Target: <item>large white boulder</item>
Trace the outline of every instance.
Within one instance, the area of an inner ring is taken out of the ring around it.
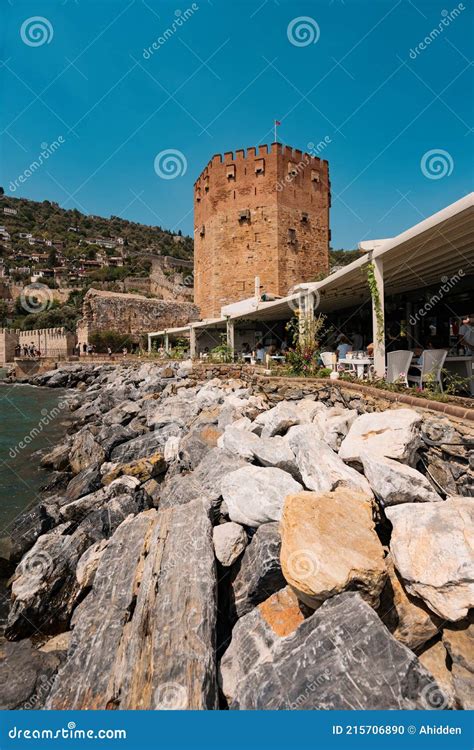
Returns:
[[[284,500],[286,496],[300,491],[302,487],[290,474],[277,468],[258,467],[250,465],[229,473],[222,481],[222,495],[227,507],[230,520],[252,527],[257,527],[263,523],[280,520]]]
[[[393,526],[390,548],[394,564],[408,592],[423,599],[433,612],[447,620],[456,621],[466,616],[469,610],[474,604],[474,503],[472,499],[459,497],[439,503],[428,503],[418,504],[408,503],[387,508],[386,514]]]
[[[299,401],[283,401],[279,403],[271,409],[257,416],[254,422],[254,427],[255,431],[260,432],[262,437],[271,437],[277,435],[283,435],[291,426],[295,425],[311,423],[313,419],[319,411],[325,411],[327,407],[321,402],[315,401],[308,399],[304,399]]]
[[[359,490],[369,497],[373,496],[368,482],[364,476],[354,469],[343,462],[339,457],[320,437],[320,428],[316,425],[309,425],[299,425],[291,428],[285,438],[294,454],[298,468],[305,486],[309,489],[318,492],[328,492],[340,486],[344,486]]]
[[[397,505],[402,503],[425,502],[439,502],[443,499],[436,493],[430,483],[423,474],[407,465],[381,455],[364,450],[361,454],[361,459],[366,477],[378,500],[385,506]]]
[[[342,442],[338,455],[346,462],[361,464],[361,454],[364,450],[398,460],[409,465],[414,465],[416,452],[420,444],[420,428],[422,416],[413,410],[404,408],[364,414],[358,417],[353,423],[346,438]]]

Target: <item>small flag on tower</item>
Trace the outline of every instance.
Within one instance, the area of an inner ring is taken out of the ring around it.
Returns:
[[[277,126],[280,126],[281,124],[282,123],[278,120],[274,120],[274,140],[276,143],[277,139]]]

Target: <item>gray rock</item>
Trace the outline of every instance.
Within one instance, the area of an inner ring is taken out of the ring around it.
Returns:
[[[350,710],[431,709],[426,693],[438,687],[432,676],[420,663],[412,652],[393,638],[372,609],[357,593],[343,593],[327,601],[289,636],[268,644],[267,659],[254,662],[248,661],[248,670],[235,687],[235,695],[230,704],[230,709],[253,710],[283,710],[287,709]],[[241,636],[239,650],[243,653],[255,637],[251,629],[247,640]],[[240,628],[244,627],[244,622],[240,620]]]
[[[304,399],[296,402],[282,401],[272,408],[259,415],[255,420],[254,424],[256,429],[261,432],[261,437],[272,437],[276,435],[283,435],[291,426],[296,425],[310,423],[318,412],[327,408],[323,404],[309,399]]]
[[[222,495],[227,507],[231,520],[253,528],[271,521],[278,521],[281,516],[284,500],[287,495],[294,494],[300,491],[302,487],[291,475],[277,468],[263,468],[249,465],[228,474],[221,483]]]
[[[364,476],[351,467],[346,465],[332,449],[319,438],[320,428],[314,425],[300,425],[290,429],[286,437],[288,443],[295,456],[296,464],[300,472],[304,484],[308,489],[318,492],[328,492],[343,486],[364,492],[368,497],[372,497],[372,492],[368,483]]]
[[[378,500],[385,506],[396,505],[402,503],[425,502],[441,502],[441,498],[434,490],[432,486],[425,476],[415,469],[392,459],[367,451],[361,451],[360,456],[363,466],[365,475]]]
[[[258,528],[242,558],[239,569],[232,581],[232,591],[235,613],[237,617],[243,616],[255,606],[266,599],[272,594],[285,586],[286,582],[281,571],[280,558],[281,542],[278,523],[266,523]]]
[[[117,479],[111,492],[109,488],[77,501],[81,506],[72,511],[74,503],[64,506],[63,511],[67,511],[70,520],[57,526],[50,532],[39,537],[33,547],[22,558],[12,580],[12,604],[8,616],[6,634],[11,639],[26,636],[38,629],[44,634],[54,633],[67,628],[80,588],[76,578],[77,563],[86,550],[94,544],[110,537],[118,526],[128,515],[141,512],[144,508],[144,495],[142,491],[132,492],[122,480],[131,478]]]
[[[105,458],[105,452],[88,429],[85,428],[76,434],[72,442],[70,450],[69,459],[71,467],[74,473],[78,473],[94,463],[101,463]]]
[[[214,527],[213,532],[213,539],[215,555],[219,562],[225,567],[231,566],[239,557],[247,545],[248,540],[247,535],[242,526],[233,522],[229,522]]]
[[[61,504],[65,504],[74,501],[83,496],[94,492],[100,488],[101,482],[100,468],[99,464],[92,464],[77,474],[68,484]]]
[[[167,438],[158,432],[148,432],[143,435],[128,441],[119,445],[112,450],[110,456],[110,461],[117,463],[127,463],[137,459],[144,458],[155,453],[164,448]]]
[[[3,642],[0,646],[0,679],[1,689],[0,710],[41,709],[49,692],[60,661],[57,654],[49,653],[43,653],[34,649],[30,640],[26,639],[16,643]]]
[[[163,484],[160,506],[164,508],[186,503],[199,497],[207,502],[217,513],[222,493],[222,485],[224,478],[237,469],[246,465],[244,460],[236,456],[231,456],[219,448],[214,448],[207,453],[192,473],[174,476]]]
[[[66,471],[69,467],[69,444],[61,444],[42,457],[40,462],[41,466],[58,471]]]
[[[212,529],[203,505],[198,501],[161,511],[151,510],[123,522],[110,541],[99,565],[91,592],[75,611],[70,652],[58,675],[46,706],[50,709],[216,709],[217,703],[214,633],[216,605],[215,565],[212,544]]]

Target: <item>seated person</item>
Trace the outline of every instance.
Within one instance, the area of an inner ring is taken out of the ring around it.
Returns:
[[[256,347],[256,360],[261,363],[264,361],[265,353],[265,349],[262,342],[259,342]]]
[[[339,337],[339,342],[336,350],[338,355],[338,359],[342,359],[346,358],[348,352],[352,350],[352,345],[347,337],[342,334]]]

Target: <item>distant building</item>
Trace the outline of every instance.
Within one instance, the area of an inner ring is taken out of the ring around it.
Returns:
[[[17,210],[9,207],[4,207],[3,209],[3,213],[9,215],[17,215]]]
[[[217,317],[224,306],[255,294],[255,277],[260,277],[261,292],[278,297],[287,294],[289,289],[306,278],[313,278],[329,271],[329,224],[330,190],[328,162],[304,152],[274,143],[269,147],[249,148],[214,156],[197,179],[194,189],[195,238],[194,261],[194,280],[195,300],[204,318]]]

